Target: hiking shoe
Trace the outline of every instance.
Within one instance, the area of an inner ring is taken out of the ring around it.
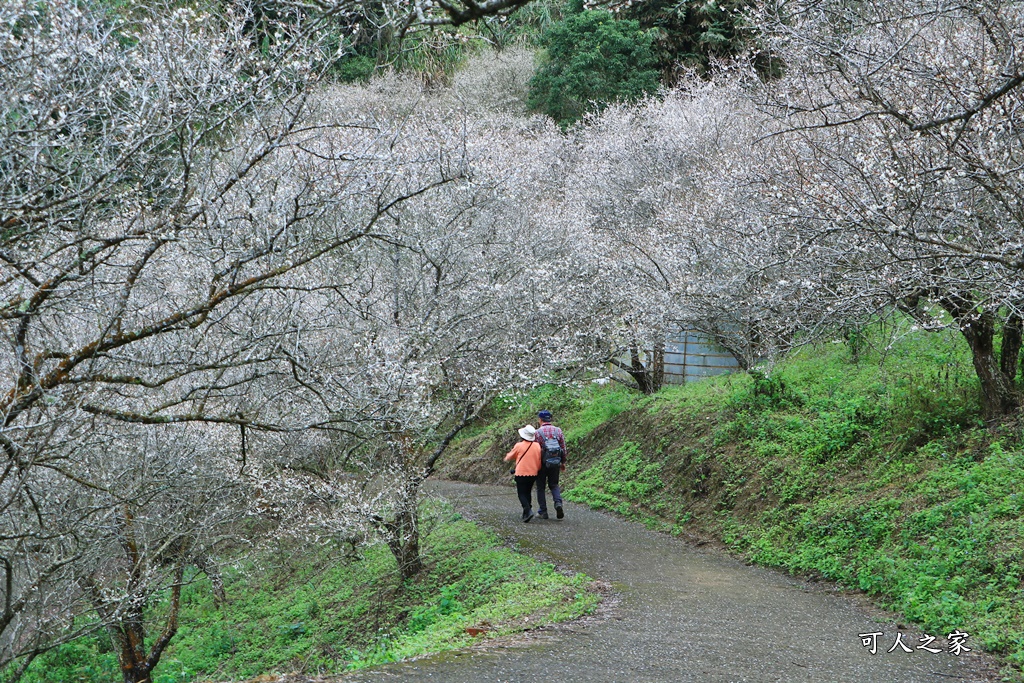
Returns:
[[[562,506],[560,505],[556,505],[555,507],[556,512],[556,516],[559,520],[564,518],[564,511]]]
[[[522,514],[522,522],[527,523],[532,519],[534,515],[532,510],[525,510]]]
[[[549,519],[549,516],[547,512],[540,512],[542,513],[538,513],[537,517],[540,519]]]

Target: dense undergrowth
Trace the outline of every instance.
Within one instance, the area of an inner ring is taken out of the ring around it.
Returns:
[[[967,630],[973,644],[1006,657],[1015,678],[1024,662],[1024,450],[1020,418],[986,426],[980,420],[978,391],[967,349],[953,331],[944,334],[875,329],[870,339],[858,339],[856,360],[846,340],[798,351],[768,375],[743,373],[665,389],[647,398],[614,386],[577,390],[543,387],[520,399],[496,405],[492,422],[461,442],[445,474],[477,481],[499,480],[498,455],[515,441],[514,427],[531,420],[538,407],[552,409],[566,434],[571,460],[564,481],[566,498],[629,517],[669,533],[716,538],[754,562],[823,577],[867,592],[935,635]]]
[[[519,631],[542,624],[569,620],[590,612],[599,600],[589,578],[581,574],[566,576],[551,566],[505,548],[496,536],[463,519],[447,505],[433,503],[425,512],[424,573],[404,583],[396,575],[393,558],[384,546],[369,547],[359,559],[347,559],[327,548],[283,546],[260,558],[259,567],[249,562],[225,575],[228,603],[216,608],[207,582],[198,578],[185,589],[182,626],[159,664],[152,683],[239,679],[275,672],[333,673],[461,647],[475,641],[466,628],[484,629],[486,638]],[[117,661],[105,634],[99,633],[43,655],[35,661],[25,680],[33,683],[103,683],[121,681]]]

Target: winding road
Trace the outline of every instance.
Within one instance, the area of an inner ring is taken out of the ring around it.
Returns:
[[[435,481],[429,490],[452,501],[465,515],[485,524],[537,557],[611,583],[618,600],[601,617],[543,631],[498,647],[482,647],[345,675],[339,681],[547,682],[556,683],[651,682],[738,683],[743,682],[828,683],[922,683],[998,681],[991,659],[974,652],[957,657],[944,650],[936,654],[917,649],[921,633],[880,617],[859,600],[774,571],[746,565],[716,550],[703,550],[621,519],[568,504],[565,519],[520,523],[513,489]],[[859,633],[880,632],[875,656],[863,645]],[[898,629],[913,653],[886,652],[894,643]]]

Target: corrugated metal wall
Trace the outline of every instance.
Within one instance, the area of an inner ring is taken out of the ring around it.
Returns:
[[[733,356],[713,343],[708,337],[688,330],[682,330],[670,336],[666,342],[664,358],[666,384],[680,384],[709,376],[728,373],[739,369],[739,363]]]
[[[689,330],[680,330],[667,336],[664,351],[664,384],[681,384],[710,376],[729,373],[740,369],[739,362],[728,352],[715,344],[708,336]],[[641,359],[646,365],[650,360],[650,353],[641,350]],[[625,377],[626,373],[622,369],[611,368],[613,373]],[[630,361],[628,353],[619,358],[621,362],[628,365]]]

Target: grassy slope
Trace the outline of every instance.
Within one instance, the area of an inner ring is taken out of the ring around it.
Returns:
[[[247,678],[270,672],[336,672],[465,646],[475,640],[464,631],[468,627],[487,627],[490,637],[575,618],[592,610],[599,598],[585,575],[565,576],[550,566],[506,549],[495,535],[476,527],[445,506],[433,505],[425,522],[424,552],[428,570],[416,579],[401,584],[394,572],[394,560],[383,546],[370,547],[360,561],[346,561],[327,548],[280,548],[276,556],[263,558],[265,566],[234,570],[226,576],[229,604],[215,609],[206,581],[198,581],[185,588],[181,629],[157,668],[154,683]],[[27,679],[30,683],[119,682],[116,660],[104,635],[65,646],[38,659]]]
[[[770,381],[742,374],[671,388],[645,398],[611,387],[572,392],[543,388],[514,405],[496,408],[495,423],[459,443],[458,456],[447,463],[447,474],[481,482],[503,479],[498,456],[515,441],[514,427],[529,420],[538,408],[549,407],[566,430],[571,458],[565,482],[566,498],[619,513],[670,533],[717,538],[755,562],[818,575],[867,592],[937,635],[961,629],[972,634],[968,643],[1001,654],[1018,669],[1024,662],[1024,520],[1024,449],[1020,422],[982,428],[976,410],[977,394],[968,356],[956,336],[920,333],[903,337],[882,357],[876,352],[853,363],[847,344],[832,343],[800,352],[776,369]]]

